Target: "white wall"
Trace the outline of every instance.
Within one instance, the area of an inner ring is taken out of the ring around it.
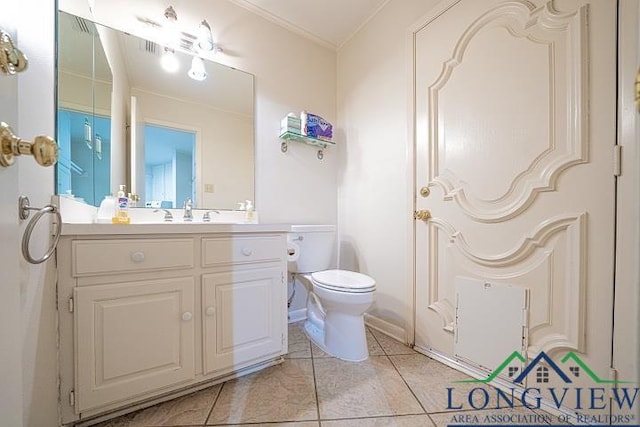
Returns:
[[[337,152],[329,152],[321,162],[316,157],[316,148],[291,143],[287,154],[281,153],[278,137],[280,121],[289,111],[298,112],[304,109],[321,115],[331,122],[336,122],[336,53],[294,34],[229,2],[203,2],[199,5],[189,6],[189,16],[207,17],[219,42],[226,51],[235,55],[227,55],[225,63],[255,75],[256,95],[256,206],[262,222],[337,223]]]
[[[409,193],[412,186],[407,154],[412,146],[408,138],[410,95],[409,86],[410,70],[407,34],[410,27],[436,4],[438,0],[392,0],[351,39],[338,51],[338,127],[341,144],[339,174],[339,201],[340,265],[372,276],[377,282],[376,301],[369,313],[399,327],[405,327],[408,321],[411,299],[409,229],[412,214]]]

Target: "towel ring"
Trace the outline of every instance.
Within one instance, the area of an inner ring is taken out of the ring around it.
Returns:
[[[22,241],[22,253],[26,261],[32,264],[38,264],[42,263],[51,257],[55,250],[61,234],[61,216],[58,208],[54,205],[49,204],[40,209],[29,206],[29,199],[25,196],[21,196],[19,201],[20,211],[20,219],[26,219],[29,215],[29,210],[38,210],[29,222],[25,230]],[[29,251],[29,245],[32,233],[37,223],[44,215],[49,213],[55,215],[58,226],[56,228],[56,232],[51,245],[45,254],[41,258],[37,259],[33,258]]]

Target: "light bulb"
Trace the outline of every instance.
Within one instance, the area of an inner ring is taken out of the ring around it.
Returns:
[[[197,81],[204,81],[207,77],[207,73],[205,67],[204,61],[198,56],[194,56],[192,60],[191,68],[188,72],[189,77]]]
[[[214,44],[211,30],[210,26],[206,20],[203,20],[199,26],[198,31],[197,47],[202,50],[206,51],[210,51],[214,49]]]
[[[175,50],[165,47],[165,52],[161,58],[161,62],[162,68],[166,71],[170,73],[174,73],[178,71],[180,67],[180,64],[175,54]]]

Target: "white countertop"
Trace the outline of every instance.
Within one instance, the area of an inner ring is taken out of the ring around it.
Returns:
[[[194,223],[175,222],[177,223],[148,223],[121,225],[89,223],[62,223],[61,235],[65,236],[74,235],[148,235],[173,234],[198,234],[221,233],[278,233],[289,232],[291,226],[288,224],[232,224],[192,222]]]

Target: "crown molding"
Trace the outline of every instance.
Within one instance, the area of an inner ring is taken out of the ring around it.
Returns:
[[[337,45],[314,34],[276,15],[245,0],[229,0],[230,2],[251,12],[267,20],[292,32],[304,37],[317,44],[334,51],[337,51]]]

